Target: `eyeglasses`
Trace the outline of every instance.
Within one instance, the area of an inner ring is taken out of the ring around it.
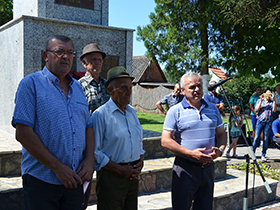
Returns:
[[[65,55],[66,54],[68,55],[66,56],[71,56],[75,57],[76,53],[77,52],[71,51],[57,50],[58,51],[52,50],[46,50],[46,51],[54,53],[56,56],[61,57]]]

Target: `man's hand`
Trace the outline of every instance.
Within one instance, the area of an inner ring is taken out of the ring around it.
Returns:
[[[143,155],[141,155],[140,158],[139,162],[135,165],[133,167],[133,173],[131,177],[133,179],[138,179],[139,174],[140,174],[143,167],[144,166]]]
[[[280,138],[280,133],[277,133],[273,135],[276,136],[274,137]]]
[[[213,159],[213,160],[217,158],[222,156],[222,151],[217,147],[212,147],[213,152],[210,154]]]
[[[92,178],[94,171],[93,164],[91,164],[91,162],[86,160],[86,159],[82,161],[77,169],[77,173],[84,183],[84,181],[90,181]]]
[[[199,149],[192,150],[191,154],[191,158],[201,163],[208,163],[212,161],[213,159],[211,155],[204,154],[203,152],[206,151],[206,148],[197,148]]]
[[[62,164],[59,165],[56,170],[54,170],[55,173],[58,178],[66,188],[77,188],[77,180],[79,184],[82,184],[83,182],[82,180],[77,173],[74,172],[71,168],[66,165],[62,163]]]

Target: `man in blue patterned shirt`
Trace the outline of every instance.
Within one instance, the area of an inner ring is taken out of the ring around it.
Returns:
[[[101,77],[100,73],[102,69],[103,61],[106,56],[106,54],[100,50],[96,43],[93,43],[89,44],[84,47],[82,55],[80,57],[80,61],[81,59],[83,65],[87,70],[87,72],[84,77],[80,78],[79,81],[80,82],[82,86],[89,105],[89,110],[91,115],[98,107],[99,107],[105,103],[109,100],[110,96],[108,92],[104,86],[107,80]]]
[[[60,35],[56,35],[48,38],[43,55],[46,65],[42,71],[38,71],[23,78],[18,87],[15,100],[15,107],[13,117],[12,124],[16,129],[16,138],[22,145],[22,169],[23,187],[24,209],[33,210],[43,209],[48,210],[62,209],[75,210],[82,209],[83,193],[83,182],[91,179],[93,174],[94,150],[94,141],[93,126],[89,111],[87,102],[82,89],[80,83],[72,78],[69,74],[75,54],[73,44],[70,38]]]

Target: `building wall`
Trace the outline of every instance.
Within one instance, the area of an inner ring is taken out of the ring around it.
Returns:
[[[152,63],[149,71],[149,67],[147,68],[145,72],[142,76],[139,82],[143,81],[148,82],[146,81],[153,82],[166,82],[160,73],[157,66],[153,63]]]
[[[166,95],[172,92],[173,92],[173,87],[168,88],[161,85],[157,86],[141,86],[137,83],[132,89],[132,106],[139,112],[158,113],[160,113],[155,104]]]
[[[21,17],[22,15],[54,19],[66,20],[82,22],[86,23],[99,25],[108,26],[108,20],[109,0],[94,0],[94,9],[87,9],[79,7],[77,3],[73,6],[64,5],[55,3],[55,0],[13,0],[13,18],[16,19]],[[91,2],[88,0],[84,0],[84,2]],[[75,2],[79,1],[74,1]]]
[[[75,58],[76,66],[76,70],[80,72],[85,70],[80,61],[79,58],[85,45],[93,42],[97,42],[100,48],[109,55],[115,56],[119,56],[119,65],[125,67],[130,74],[132,73],[132,52],[133,30],[127,29],[120,29],[113,27],[99,26],[68,21],[51,20],[35,17],[23,16],[21,18],[11,21],[0,28],[0,83],[0,97],[3,101],[0,105],[0,129],[10,132],[14,132],[10,124],[12,117],[14,105],[15,92],[20,81],[24,76],[42,69],[42,52],[45,47],[45,42],[48,37],[55,34],[60,34],[68,36],[71,38],[74,44],[74,49],[78,52]]]

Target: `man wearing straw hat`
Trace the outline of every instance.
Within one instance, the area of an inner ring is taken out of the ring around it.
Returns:
[[[138,177],[143,167],[143,156],[144,152],[142,144],[142,129],[135,111],[129,104],[132,91],[132,80],[135,79],[128,74],[124,67],[118,66],[109,70],[107,76],[107,81],[105,85],[111,97],[107,103],[97,109],[92,115],[96,143],[95,144],[95,154],[96,160],[94,166],[97,172],[97,184],[96,188],[97,198],[97,208],[100,210],[130,209],[131,210],[137,209],[138,185]]]
[[[106,56],[106,54],[100,50],[97,44],[95,43],[90,43],[84,47],[82,55],[81,54],[80,59],[84,67],[86,68],[87,72],[84,77],[80,78],[79,81],[80,82],[82,86],[89,105],[89,110],[91,115],[99,106],[100,106],[107,102],[109,100],[110,96],[105,87],[104,86],[107,80],[103,78],[99,75],[102,69],[103,61]]]

